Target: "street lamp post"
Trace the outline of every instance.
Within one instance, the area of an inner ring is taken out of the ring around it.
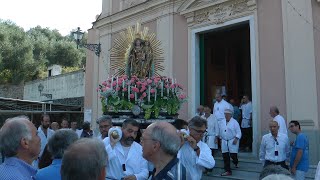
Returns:
[[[81,41],[83,37],[84,33],[80,30],[80,26],[79,28],[78,26],[77,31],[72,32],[72,35],[74,39],[75,39],[77,44],[77,49],[80,45],[80,47],[84,47],[91,51],[95,52],[95,53],[99,58],[101,50],[101,46],[100,42],[99,44],[82,44]]]

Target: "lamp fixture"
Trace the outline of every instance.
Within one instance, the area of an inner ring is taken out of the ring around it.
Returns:
[[[84,47],[91,51],[95,52],[95,53],[99,58],[101,50],[101,46],[100,42],[99,44],[82,44],[81,41],[83,37],[84,33],[83,31],[82,33],[82,29],[81,31],[79,26],[76,31],[71,32],[71,33],[73,37],[76,41],[77,45],[77,49],[80,45],[80,47]]]

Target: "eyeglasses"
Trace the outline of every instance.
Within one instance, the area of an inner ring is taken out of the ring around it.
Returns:
[[[151,139],[140,137],[140,143],[143,143],[144,141],[153,140],[151,141],[156,141],[156,140],[149,138]]]
[[[197,133],[195,134],[203,135],[208,132],[205,130],[204,131],[195,129],[196,128],[189,128],[195,131]]]

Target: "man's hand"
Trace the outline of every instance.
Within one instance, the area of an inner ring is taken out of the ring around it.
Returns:
[[[136,180],[136,176],[134,175],[129,175],[131,176],[127,176],[122,179],[124,180]]]
[[[118,139],[114,139],[112,136],[108,136],[110,137],[110,144],[113,149],[114,147],[119,140],[119,137]]]
[[[191,136],[189,136],[185,138],[187,142],[188,141],[189,142],[191,147],[194,149],[197,147],[197,143],[195,139]]]
[[[218,144],[218,137],[215,137],[215,144]]]
[[[236,145],[238,141],[238,138],[234,138],[233,143],[233,145]]]

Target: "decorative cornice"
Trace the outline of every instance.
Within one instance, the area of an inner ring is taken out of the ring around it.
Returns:
[[[196,24],[202,24],[207,23],[220,24],[232,19],[244,16],[253,13],[256,9],[256,0],[209,0],[205,1],[194,1],[191,3],[189,3],[189,7],[180,13],[186,17],[189,26],[192,26]]]

